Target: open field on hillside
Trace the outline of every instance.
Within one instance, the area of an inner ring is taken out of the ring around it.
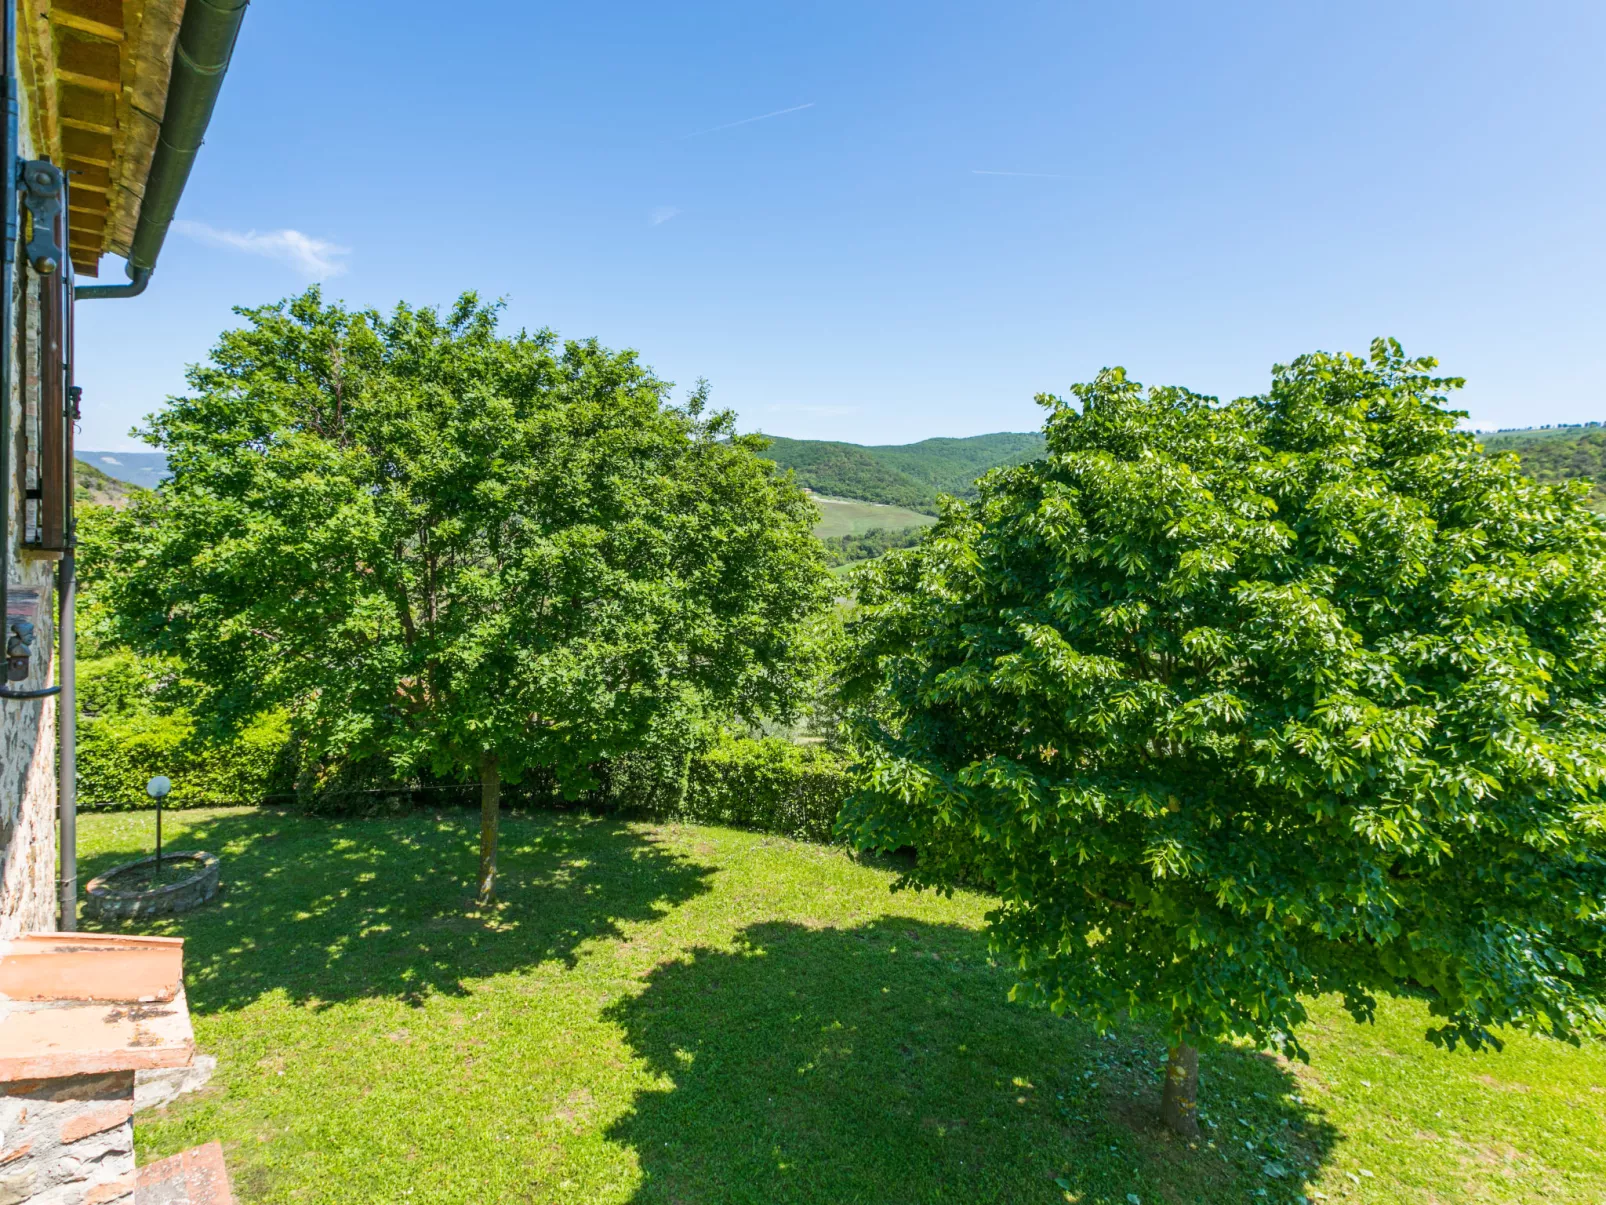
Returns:
[[[1155,1127],[1161,1044],[1140,1029],[1100,1038],[1081,1026],[1007,1003],[1010,973],[990,962],[980,930],[988,899],[891,894],[892,867],[864,864],[837,850],[727,829],[643,824],[570,812],[505,818],[501,910],[481,917],[469,909],[477,820],[467,811],[342,822],[245,808],[168,813],[169,848],[206,848],[223,855],[225,897],[193,914],[145,928],[186,937],[187,984],[199,1045],[220,1059],[213,1085],[137,1122],[142,1163],[207,1140],[222,1140],[243,1203],[296,1202],[870,1203],[907,1202],[1188,1205],[1221,1202],[1599,1202],[1606,1193],[1606,1052],[1514,1038],[1502,1055],[1447,1054],[1422,1042],[1423,1011],[1385,1002],[1375,1026],[1357,1027],[1329,1000],[1315,1002],[1309,1067],[1225,1047],[1205,1051],[1202,1101],[1209,1142],[1194,1150]],[[86,877],[150,848],[152,813],[86,814],[80,825]]]
[[[825,496],[816,494],[810,496],[822,512],[822,520],[814,527],[814,534],[821,539],[849,535],[858,535],[877,527],[892,530],[931,525],[935,522],[935,517],[901,507]]]

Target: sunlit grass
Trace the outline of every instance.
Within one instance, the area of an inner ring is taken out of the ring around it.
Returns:
[[[1375,1027],[1358,1027],[1328,1001],[1315,1004],[1309,1068],[1230,1048],[1206,1053],[1203,1080],[1208,1142],[1195,1151],[1154,1128],[1161,1048],[1141,1031],[1107,1037],[1006,1003],[1009,973],[989,963],[981,930],[987,899],[890,895],[892,872],[831,850],[725,829],[636,824],[573,813],[506,818],[502,908],[476,915],[470,899],[477,822],[466,812],[340,823],[282,813],[229,810],[168,813],[166,845],[221,853],[227,892],[215,905],[152,929],[186,936],[187,979],[199,1045],[220,1059],[214,1087],[137,1121],[141,1161],[220,1139],[243,1202],[1111,1202],[1292,1202],[1298,1198],[1378,1202],[1599,1202],[1606,1198],[1606,1055],[1518,1038],[1500,1055],[1445,1054],[1421,1040],[1427,1019],[1414,1006],[1387,1005]],[[149,850],[153,816],[129,812],[81,819],[84,876]]]
[[[861,535],[872,529],[899,530],[933,524],[936,517],[897,506],[817,495],[812,498],[821,511],[821,520],[814,528],[814,534],[821,539],[851,535]]]

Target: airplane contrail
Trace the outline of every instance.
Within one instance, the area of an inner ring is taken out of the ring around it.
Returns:
[[[696,137],[748,124],[815,107],[815,101],[721,125],[682,136],[682,139]]]

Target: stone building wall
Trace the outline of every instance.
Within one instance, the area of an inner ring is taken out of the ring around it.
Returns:
[[[55,880],[57,851],[55,761],[55,699],[0,703],[0,785],[0,841],[4,842],[0,860],[0,939],[56,928]]]
[[[55,699],[32,701],[0,701],[0,939],[56,927],[56,872]],[[38,374],[38,304],[25,272],[18,270],[14,306],[21,330],[12,335],[16,352],[13,390],[6,403],[5,420],[11,424],[13,463],[0,469],[12,473],[12,512],[0,537],[11,540],[8,631],[0,634],[0,654],[12,620],[25,617],[36,625],[32,664],[28,678],[12,687],[37,688],[50,684],[55,636],[55,560],[20,550],[24,490],[26,397],[36,414],[40,384]],[[23,157],[31,157],[26,90],[22,90],[20,122]]]

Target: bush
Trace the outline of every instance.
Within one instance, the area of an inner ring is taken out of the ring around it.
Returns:
[[[401,777],[385,759],[311,759],[302,742],[293,738],[286,713],[269,713],[247,726],[231,742],[210,741],[198,730],[193,714],[171,703],[180,675],[174,661],[121,651],[79,662],[80,702],[77,779],[80,802],[87,807],[148,807],[145,784],[153,775],[167,775],[174,784],[167,806],[186,807],[261,803],[274,796],[291,800],[307,814],[357,816],[394,814],[419,806],[478,807],[480,784],[420,774]],[[799,746],[781,738],[726,738],[699,752],[658,744],[598,766],[598,787],[570,802],[688,822],[725,824],[815,841],[829,842],[848,783],[845,763],[822,747]],[[552,773],[536,768],[503,789],[504,802],[511,807],[551,807],[563,798]]]
[[[96,657],[81,658],[77,667],[79,703],[77,758],[78,797],[85,806],[142,806],[149,803],[144,787],[151,777],[164,774],[174,782],[168,805],[178,807],[261,802],[265,796],[290,788],[288,720],[283,713],[270,713],[258,718],[230,742],[209,740],[199,733],[193,715],[170,700],[180,686],[178,667],[169,658],[139,657],[125,650]]]
[[[77,757],[78,796],[83,806],[147,805],[145,785],[153,775],[167,775],[174,784],[166,805],[182,807],[261,802],[265,796],[287,788],[281,773],[289,726],[281,713],[258,718],[229,743],[211,743],[196,736],[193,719],[185,713],[159,714],[144,712],[80,718]]]
[[[612,806],[690,823],[731,825],[817,842],[831,842],[838,813],[849,788],[847,766],[828,751],[775,739],[726,738],[709,750],[679,761],[678,774],[656,759],[622,759],[614,764],[608,796]]]

